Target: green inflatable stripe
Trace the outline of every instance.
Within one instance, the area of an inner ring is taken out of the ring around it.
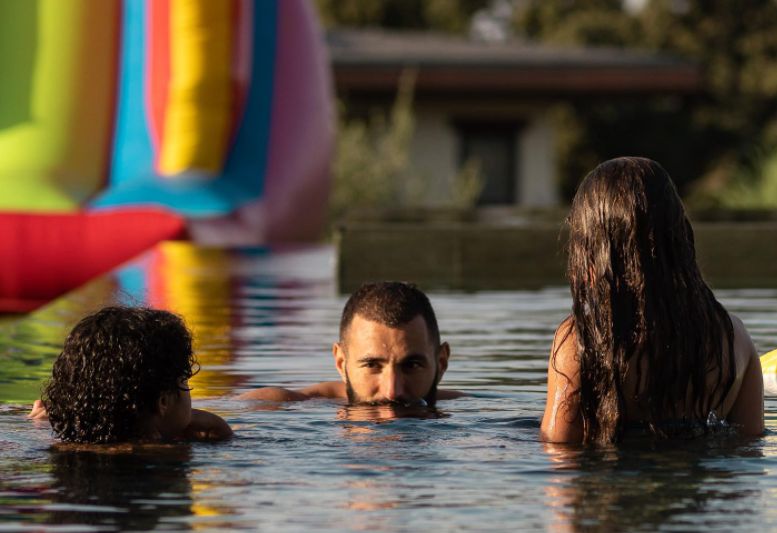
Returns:
[[[45,211],[73,210],[98,191],[105,180],[112,121],[116,66],[119,5],[116,0],[1,0],[0,7],[0,128],[0,210]]]

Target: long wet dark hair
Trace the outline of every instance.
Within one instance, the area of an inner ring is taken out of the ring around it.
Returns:
[[[576,334],[580,371],[579,407],[583,422],[583,442],[600,444],[615,442],[622,436],[626,420],[626,378],[629,367],[636,374],[635,399],[652,434],[663,437],[668,436],[667,422],[683,419],[704,424],[710,411],[721,405],[734,381],[733,330],[731,319],[703,279],[696,262],[693,232],[677,192],[667,172],[654,160],[628,157],[606,161],[593,170],[580,184],[569,215],[568,274],[573,301],[572,326]],[[714,388],[708,392],[708,376],[714,375]]]

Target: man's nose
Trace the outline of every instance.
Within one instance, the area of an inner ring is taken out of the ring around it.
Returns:
[[[385,399],[395,401],[405,399],[406,394],[403,374],[392,368],[387,368],[384,372],[382,378],[382,393]]]

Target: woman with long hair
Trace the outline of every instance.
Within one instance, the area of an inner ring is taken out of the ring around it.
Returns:
[[[569,233],[567,274],[573,299],[572,314],[557,328],[548,367],[548,396],[540,433],[543,439],[554,442],[613,443],[622,437],[627,426],[640,425],[659,437],[668,437],[686,426],[707,427],[710,420],[725,420],[749,436],[763,433],[763,381],[759,359],[742,321],[725,311],[703,279],[696,262],[693,232],[680,199],[667,172],[653,160],[629,157],[606,161],[593,170],[579,186],[568,219]]]

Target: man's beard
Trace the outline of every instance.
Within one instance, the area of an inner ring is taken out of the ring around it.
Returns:
[[[346,381],[345,385],[349,405],[383,405],[409,407],[418,406],[422,403],[427,407],[435,408],[437,397],[437,386],[439,378],[439,366],[436,366],[434,379],[429,391],[421,399],[408,401],[394,400],[364,401],[358,398],[351,384],[347,369],[345,371]]]

